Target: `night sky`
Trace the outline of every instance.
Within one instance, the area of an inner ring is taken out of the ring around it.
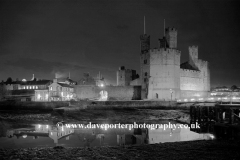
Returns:
[[[56,73],[67,76],[71,71],[71,78],[77,81],[81,78],[84,72],[88,72],[95,77],[100,70],[108,83],[116,84],[116,72],[120,66],[124,66],[130,69],[135,69],[139,74],[140,34],[143,34],[143,17],[146,16],[146,33],[151,35],[151,48],[158,47],[158,39],[163,37],[163,20],[166,19],[166,26],[175,27],[178,31],[178,49],[182,52],[181,57],[181,62],[187,61],[188,57],[188,46],[193,45],[199,45],[199,58],[210,62],[211,86],[225,86],[240,85],[240,12],[238,11],[240,6],[237,1],[223,0],[212,1],[210,0],[192,0],[188,1],[182,0],[110,0],[80,0],[76,1],[68,0],[31,0],[27,1],[21,0],[0,0],[0,80],[5,80],[9,77],[29,80],[33,74],[40,79],[53,79]]]

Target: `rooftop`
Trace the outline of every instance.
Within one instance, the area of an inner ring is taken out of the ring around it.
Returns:
[[[6,84],[4,85],[12,84],[27,85],[43,85],[53,82],[50,80],[36,80],[32,81],[19,81],[7,82],[3,82],[0,84]]]
[[[64,87],[73,88],[73,87],[67,84],[63,83],[57,83],[61,86]]]
[[[191,65],[190,65],[188,61],[183,63],[180,65],[181,70],[182,69],[187,69],[189,70],[200,71],[194,67]]]

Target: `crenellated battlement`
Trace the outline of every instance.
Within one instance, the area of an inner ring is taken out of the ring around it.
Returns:
[[[200,73],[201,71],[196,70],[184,69],[181,68],[181,70],[188,72],[196,73]]]
[[[181,53],[181,51],[176,49],[167,48],[166,50],[169,52],[167,53],[174,52],[180,55]]]
[[[194,45],[190,46],[189,45],[189,49],[196,50],[198,50],[198,46]]]
[[[190,77],[201,78],[201,71],[194,70],[184,69],[181,68],[180,71],[180,77]]]
[[[198,59],[198,63],[199,63],[204,66],[207,66],[209,62],[201,59]]]
[[[167,32],[177,32],[177,29],[173,27],[168,27],[164,30]]]
[[[142,35],[140,35],[140,39],[142,40],[145,39],[149,39],[150,37],[150,35],[144,34]]]
[[[168,48],[153,48],[149,50],[150,54],[152,52],[160,52],[167,51],[165,52],[170,53],[174,52],[180,55],[181,53],[181,51],[176,49]]]
[[[164,50],[164,48],[153,48],[149,50],[150,53],[155,52],[163,52]]]

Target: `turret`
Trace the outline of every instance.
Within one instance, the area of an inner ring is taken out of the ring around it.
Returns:
[[[177,47],[177,30],[175,28],[171,28],[169,27],[165,29],[166,33],[167,47],[169,48],[176,49]]]
[[[144,17],[144,34],[140,36],[140,45],[141,49],[139,50],[141,50],[141,54],[147,53],[150,48],[150,36],[146,34],[145,27],[146,29],[145,24],[145,15]]]
[[[189,46],[188,50],[189,48],[189,60],[194,60],[198,59],[198,46]]]
[[[150,36],[146,34],[144,34],[140,36],[141,54],[143,54],[147,52],[148,52],[148,51],[150,48]]]

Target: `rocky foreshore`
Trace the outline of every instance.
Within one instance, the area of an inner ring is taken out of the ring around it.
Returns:
[[[40,122],[47,123],[45,122],[60,121],[72,122],[83,121],[100,121],[104,120],[109,121],[115,121],[124,123],[129,122],[139,122],[152,121],[152,122],[165,119],[166,120],[175,120],[184,123],[188,123],[189,121],[189,114],[185,112],[187,111],[177,110],[165,110],[147,109],[125,110],[90,110],[86,109],[88,110],[68,111],[67,111],[63,113],[54,112],[50,113],[43,113],[28,111],[23,111],[9,112],[5,111],[0,113],[0,120],[6,120],[17,121]]]
[[[102,159],[102,160],[109,159],[123,159],[127,160],[138,159],[193,159],[214,160],[212,159],[220,160],[224,159],[235,160],[240,159],[240,154],[239,150],[240,146],[240,141],[233,141],[219,140],[217,141],[200,141],[178,142],[170,143],[152,144],[136,146],[114,146],[116,147],[108,146],[95,147],[77,148],[65,148],[60,146],[51,148],[33,148],[11,149],[0,149],[0,159],[7,160],[45,160],[49,159],[62,160],[68,159],[79,160]]]

